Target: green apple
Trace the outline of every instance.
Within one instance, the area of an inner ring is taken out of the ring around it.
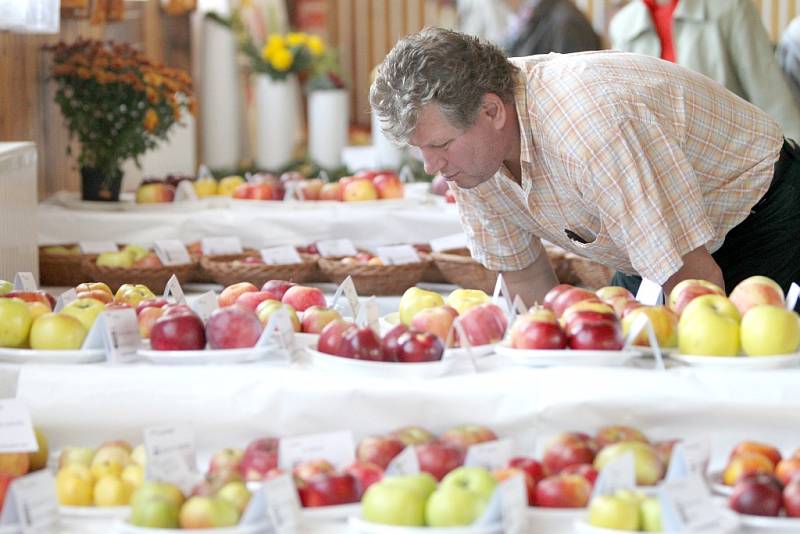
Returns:
[[[154,499],[163,499],[174,504],[178,510],[184,502],[184,497],[181,491],[176,486],[167,483],[152,481],[145,481],[133,494],[131,500],[132,507],[144,502]]]
[[[73,301],[66,305],[60,312],[72,316],[81,322],[88,332],[98,317],[105,309],[105,303],[92,298],[81,298]]]
[[[4,295],[14,290],[14,288],[13,283],[6,280],[0,280],[0,296]]]
[[[25,345],[33,322],[31,312],[28,305],[22,300],[11,298],[0,298],[0,347],[21,347]]]
[[[179,528],[179,506],[175,504],[172,500],[166,498],[154,496],[148,499],[131,502],[131,516],[130,523],[136,526],[152,528]]]
[[[216,497],[229,502],[236,508],[239,514],[243,513],[247,506],[251,497],[251,493],[247,488],[244,482],[240,481],[231,481],[224,485],[217,493]]]
[[[75,247],[57,246],[52,246],[48,247],[44,247],[41,252],[56,255],[61,255],[76,254],[80,252],[79,247],[76,252]]]
[[[738,354],[739,348],[739,325],[740,317],[736,306],[728,299],[722,295],[706,294],[691,300],[681,314],[678,326],[678,344],[680,352],[684,354],[718,356],[734,356]]]
[[[414,315],[419,311],[423,309],[436,307],[444,305],[444,300],[442,296],[435,292],[412,287],[405,291],[401,298],[399,305],[399,311],[400,321],[405,325],[410,326]]]
[[[800,344],[800,318],[795,312],[779,306],[765,304],[761,304],[750,308],[742,319],[740,330],[742,349],[750,356],[763,356],[794,353]]]
[[[440,485],[440,490],[455,486],[477,493],[488,502],[495,490],[497,483],[495,478],[487,469],[476,467],[459,467],[448,474],[444,477]]]
[[[610,495],[601,495],[591,500],[589,507],[588,521],[591,525],[602,528],[626,531],[638,531],[640,524],[639,509],[638,505],[634,500]]]
[[[186,529],[199,529],[234,526],[238,524],[239,520],[239,513],[233,504],[225,500],[201,496],[191,496],[180,509],[179,520],[181,528]]]
[[[96,265],[103,267],[115,267],[130,268],[134,262],[132,255],[125,252],[106,252],[99,254],[96,260]]]
[[[659,500],[654,497],[649,497],[642,501],[640,505],[641,529],[647,532],[662,532],[663,530],[661,516],[661,505]]]
[[[637,485],[654,485],[660,480],[664,472],[663,464],[654,447],[650,444],[636,441],[624,441],[604,447],[597,455],[594,461],[594,466],[599,472],[614,460],[627,454],[633,454],[636,480]]]
[[[429,473],[423,472],[418,474],[387,477],[382,482],[399,486],[419,492],[426,499],[437,489],[437,480]]]
[[[30,347],[35,350],[76,350],[80,348],[88,332],[79,319],[63,313],[47,313],[40,316],[33,322],[30,332]]]
[[[420,527],[425,525],[425,508],[427,496],[421,492],[399,483],[392,483],[387,480],[371,485],[364,494],[361,505],[363,519],[369,522],[389,525],[402,526]]]
[[[453,527],[471,525],[482,515],[488,502],[480,493],[466,489],[462,486],[454,484],[449,487],[437,489],[427,501],[425,513],[427,524],[432,527]]]
[[[126,253],[132,257],[133,263],[143,258],[149,254],[148,250],[140,246],[136,245],[127,245],[120,251]]]
[[[89,447],[80,447],[70,446],[63,449],[59,457],[59,468],[63,468],[69,465],[76,464],[82,465],[88,468],[91,464],[95,453],[94,449]]]

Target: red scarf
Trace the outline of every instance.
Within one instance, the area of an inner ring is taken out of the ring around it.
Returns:
[[[673,39],[673,23],[672,16],[679,0],[671,0],[661,3],[657,0],[642,0],[650,11],[655,27],[656,31],[661,43],[661,58],[672,62],[676,62],[676,57]]]

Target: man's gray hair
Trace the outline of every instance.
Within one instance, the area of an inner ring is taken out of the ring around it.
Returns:
[[[447,120],[456,128],[465,129],[473,125],[481,105],[483,94],[494,93],[507,102],[512,102],[517,68],[510,63],[498,47],[475,37],[440,28],[427,28],[398,41],[378,68],[377,76],[371,87],[370,98],[373,113],[377,114],[384,132],[389,138],[405,144],[413,133],[422,107],[431,102],[436,103]]]

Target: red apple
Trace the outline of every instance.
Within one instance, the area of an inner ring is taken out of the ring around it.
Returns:
[[[220,308],[222,308],[233,305],[241,294],[248,292],[257,292],[258,288],[250,282],[241,282],[239,283],[230,285],[221,292],[218,298],[218,304]]]
[[[560,284],[555,286],[550,290],[547,293],[544,298],[542,305],[548,309],[553,310],[553,304],[558,297],[563,293],[571,289],[575,288],[575,286],[568,284]]]
[[[201,319],[194,313],[179,312],[167,315],[168,309],[153,325],[150,332],[150,341],[152,350],[203,350],[206,344],[205,328]]]
[[[337,310],[318,306],[313,306],[305,310],[302,317],[301,328],[302,332],[307,333],[314,333],[318,334],[331,322],[335,320],[342,320],[341,316]]]
[[[566,348],[567,340],[565,333],[557,323],[548,321],[543,321],[532,315],[527,314],[517,318],[512,327],[510,333],[511,347],[521,349],[562,349]]]
[[[502,310],[495,304],[482,304],[469,309],[461,316],[458,319],[461,323],[465,334],[471,346],[480,346],[499,342],[503,339],[508,322],[506,317]]]
[[[560,473],[565,468],[571,465],[588,463],[592,463],[597,452],[594,443],[591,439],[583,439],[584,434],[574,433],[563,433],[551,440],[545,448],[543,454],[542,461],[548,473],[552,475]]]
[[[381,346],[383,353],[383,360],[389,362],[395,362],[399,361],[400,350],[399,339],[410,330],[403,324],[398,324],[383,336]]]
[[[457,314],[453,308],[449,306],[440,306],[438,307],[428,308],[421,310],[414,315],[412,319],[411,326],[414,330],[431,333],[439,337],[443,342],[447,342],[452,325]]]
[[[580,322],[572,327],[572,331],[568,337],[568,345],[571,349],[580,350],[621,350],[623,346],[624,342],[619,321],[600,321],[599,322],[587,321]]]
[[[440,438],[443,441],[466,448],[472,445],[484,442],[493,441],[499,439],[493,431],[486,427],[473,424],[464,424],[452,428],[443,433]]]
[[[384,473],[384,469],[374,463],[357,461],[345,469],[345,473],[350,475],[356,480],[357,498],[359,501],[367,489],[372,485],[380,481],[383,477]]]
[[[332,182],[323,184],[320,190],[319,195],[319,200],[328,201],[341,201],[341,188],[338,182]]]
[[[595,439],[598,447],[602,448],[608,445],[624,441],[640,441],[645,443],[649,442],[645,435],[639,430],[633,427],[622,425],[603,426],[596,432]]]
[[[276,438],[260,438],[250,443],[245,450],[239,468],[242,475],[249,481],[254,481],[263,480],[268,473],[277,469],[279,440]]]
[[[734,511],[743,514],[775,517],[779,515],[783,502],[783,498],[780,483],[771,476],[766,474],[759,474],[746,477],[737,482],[729,499],[729,505]]]
[[[605,321],[616,322],[617,318],[613,308],[609,305],[599,300],[583,300],[572,305],[565,310],[561,317],[560,322],[564,328],[566,334],[569,335],[577,324],[586,321],[591,321],[596,322]]]
[[[373,183],[380,199],[394,199],[403,198],[404,194],[404,189],[403,184],[396,174],[387,172],[374,176]]]
[[[297,285],[296,283],[280,280],[269,280],[262,286],[261,291],[262,292],[270,293],[275,300],[282,300],[283,297],[288,289]]]
[[[751,276],[738,284],[731,293],[729,298],[737,308],[742,317],[752,308],[758,305],[765,304],[776,306],[784,308],[784,294],[782,288],[773,280],[764,276]]]
[[[163,316],[172,316],[190,314],[190,315],[196,313],[186,304],[167,304],[162,308],[163,312]]]
[[[800,517],[800,478],[795,478],[787,484],[783,490],[783,504],[786,511],[786,515],[790,517]]]
[[[398,338],[398,344],[399,348],[396,361],[408,363],[433,362],[441,360],[444,352],[444,345],[442,340],[437,336],[431,333],[422,332],[418,332],[414,330],[410,330]]]
[[[513,468],[520,469],[529,475],[535,484],[536,483],[545,478],[545,469],[542,463],[532,458],[524,457],[512,457],[508,463],[508,467]]]
[[[535,490],[535,506],[555,508],[583,508],[587,506],[593,487],[585,477],[575,474],[549,476],[538,483]]]
[[[156,308],[162,308],[170,303],[166,299],[159,297],[158,298],[145,300],[138,303],[135,309],[137,316],[141,314],[141,312],[147,308],[153,307]]]
[[[323,292],[318,288],[303,286],[293,286],[286,290],[281,300],[282,302],[290,305],[298,312],[303,312],[313,306],[326,307],[327,303]]]
[[[258,318],[254,312],[238,305],[225,308],[220,308],[214,311],[209,318],[206,327],[206,336],[211,349],[228,349],[253,347],[261,335],[263,328]]]
[[[439,481],[449,472],[463,464],[466,452],[464,449],[456,445],[440,441],[433,441],[416,446],[416,452],[419,464],[420,471],[429,473]]]
[[[570,288],[563,291],[555,298],[550,306],[557,318],[561,318],[565,310],[574,304],[582,300],[599,300],[595,294],[588,290],[580,288]]]
[[[565,467],[560,474],[576,474],[582,476],[588,480],[592,486],[593,486],[599,474],[592,464],[585,463],[587,464],[575,464]]]
[[[369,326],[353,329],[344,334],[340,347],[340,351],[337,355],[361,360],[374,361],[383,361],[383,353],[381,347],[381,340]]]
[[[55,298],[48,293],[42,290],[27,291],[21,290],[15,290],[3,295],[0,298],[17,298],[27,302],[41,302],[49,307],[50,312],[54,309],[56,302]]]
[[[435,440],[434,434],[424,428],[416,426],[408,426],[396,430],[390,433],[388,437],[396,438],[403,442],[406,446],[413,445],[421,445]]]
[[[76,299],[80,299],[89,298],[97,300],[105,304],[113,301],[113,295],[110,293],[102,290],[94,289],[95,290],[76,291]]]
[[[496,469],[492,471],[494,478],[499,482],[512,478],[519,475],[524,477],[526,488],[527,502],[529,506],[534,506],[535,500],[535,489],[536,483],[527,472],[521,469],[508,467],[501,469]]]
[[[398,438],[379,436],[371,436],[361,440],[357,447],[356,456],[359,461],[376,465],[382,469],[386,469],[392,459],[405,449],[406,444]]]
[[[355,477],[349,473],[334,475],[318,475],[297,486],[301,504],[305,507],[316,507],[348,504],[358,502],[359,494]]]
[[[707,294],[715,294],[725,296],[725,292],[716,285],[705,280],[687,279],[678,283],[670,292],[668,304],[679,316],[685,307],[695,298]]]
[[[240,472],[240,467],[244,454],[244,450],[237,448],[224,448],[224,449],[217,451],[210,460],[208,472],[213,473],[229,470]]]
[[[333,355],[342,355],[344,347],[344,336],[349,332],[357,329],[356,325],[347,321],[336,319],[325,326],[320,334],[317,351]]]
[[[255,292],[246,292],[239,295],[235,301],[236,305],[249,310],[255,312],[260,303],[266,300],[281,300],[275,298],[272,293],[261,291],[257,291]]]

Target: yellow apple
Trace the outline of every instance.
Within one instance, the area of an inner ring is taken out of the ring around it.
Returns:
[[[93,478],[88,468],[82,465],[77,464],[73,464],[62,468],[58,472],[56,476],[56,492],[58,500],[61,505],[74,506],[91,506],[93,502]]]
[[[743,318],[746,315],[747,311],[756,306],[762,304],[766,304],[776,306],[784,306],[784,294],[781,286],[771,279],[764,276],[752,276],[742,281],[734,288],[729,297],[739,311]]]
[[[412,287],[405,291],[401,298],[399,305],[399,314],[401,322],[409,327],[414,316],[419,311],[423,309],[441,306],[445,303],[443,297],[439,294],[435,292]]]
[[[739,312],[730,300],[720,295],[708,294],[694,298],[686,307],[680,317],[678,328],[678,344],[680,353],[694,355],[723,356],[737,356],[739,349]]]
[[[471,308],[490,302],[490,297],[484,292],[480,290],[468,289],[456,289],[447,296],[446,303],[457,311],[459,315],[462,315]]]
[[[30,308],[24,301],[14,298],[0,298],[0,347],[20,347],[24,346],[28,338],[33,320]]]
[[[213,178],[209,177],[196,180],[193,185],[196,193],[199,198],[203,198],[212,196],[216,195],[218,190],[218,186],[217,181]]]
[[[374,200],[378,199],[378,193],[372,181],[364,178],[365,179],[356,179],[346,184],[342,193],[344,201],[361,201]]]
[[[645,315],[649,318],[660,347],[667,348],[677,347],[678,341],[678,316],[673,310],[666,306],[657,306],[655,307],[644,306],[631,310],[622,320],[623,335],[626,339],[630,332],[633,324],[640,315]],[[643,329],[633,342],[634,345],[645,346],[649,345],[649,340],[646,329]]]
[[[126,506],[129,502],[134,488],[118,476],[106,475],[97,479],[93,489],[93,499],[94,505],[99,507],[120,506]]]
[[[750,308],[742,319],[740,330],[742,348],[748,356],[763,356],[795,353],[800,345],[800,317],[794,312],[783,307],[765,304],[761,304]]]
[[[121,252],[127,253],[133,260],[135,262],[143,258],[149,254],[149,251],[145,248],[141,246],[137,245],[131,244],[124,246]]]
[[[134,490],[141,486],[144,480],[144,468],[136,463],[132,463],[123,469],[120,478],[131,486]]]
[[[135,308],[139,303],[145,300],[149,300],[157,298],[147,286],[140,284],[123,284],[117,291],[114,297],[114,303],[125,303]]]
[[[240,176],[233,175],[231,176],[227,176],[221,179],[217,188],[217,194],[224,196],[233,196],[234,191],[241,185],[245,183],[245,179]]]
[[[64,307],[61,313],[73,316],[81,322],[88,332],[96,320],[100,313],[104,311],[105,307],[104,303],[92,298],[84,298],[74,300]]]
[[[48,313],[39,317],[33,322],[30,333],[30,347],[35,350],[76,350],[80,348],[88,332],[79,319],[63,313]]]
[[[32,302],[28,301],[27,303],[30,311],[32,319],[34,320],[40,316],[52,311],[48,305],[42,302],[38,301]]]
[[[103,267],[115,267],[130,268],[133,264],[134,261],[131,255],[125,252],[105,252],[100,254],[99,254],[96,260],[96,265]]]

